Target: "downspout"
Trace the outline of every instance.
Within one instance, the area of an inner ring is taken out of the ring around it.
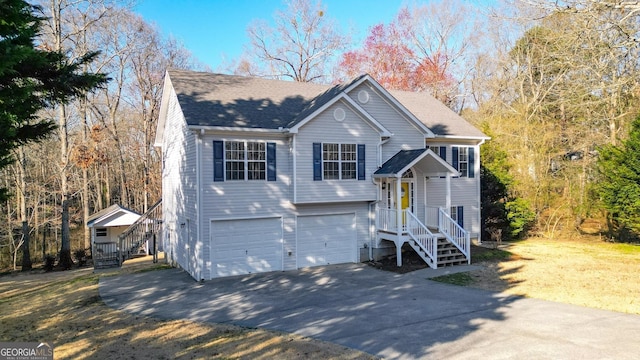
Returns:
[[[368,251],[369,261],[373,261],[373,253],[372,253],[375,240],[375,236],[378,229],[372,224],[373,220],[371,219],[377,219],[375,211],[375,207],[372,211],[372,206],[377,205],[380,201],[380,184],[372,177],[371,179],[373,184],[376,185],[376,200],[369,203],[369,220],[370,238],[369,242]],[[390,140],[390,138],[384,139],[381,138],[376,148],[377,152],[376,156],[377,158],[377,170],[382,166],[382,146]]]
[[[200,131],[196,133],[196,213],[197,217],[196,222],[196,229],[197,239],[196,243],[203,239],[201,232],[202,209],[201,202],[201,195],[202,187],[199,185],[203,182],[201,181],[202,151],[202,137],[204,136],[205,130],[200,128]],[[198,267],[198,276],[200,282],[205,281],[202,274],[205,261],[202,258],[197,261]],[[204,254],[204,241],[202,241],[200,255]],[[191,234],[188,230],[186,234]]]

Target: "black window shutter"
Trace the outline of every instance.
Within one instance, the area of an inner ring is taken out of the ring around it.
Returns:
[[[459,152],[458,147],[452,147],[452,166],[457,170],[459,170]]]
[[[446,161],[446,147],[444,146],[440,146],[439,149],[439,155],[442,159]]]
[[[276,144],[270,141],[267,145],[267,181],[276,181]]]
[[[474,164],[475,158],[474,153],[474,149],[473,147],[469,147],[468,150],[468,177],[470,178],[474,178]]]
[[[313,180],[316,181],[321,181],[322,179],[322,148],[321,143],[313,143]]]
[[[463,206],[458,206],[457,209],[457,222],[460,227],[464,228],[463,210]]]
[[[214,182],[223,181],[225,177],[224,170],[224,141],[213,141],[214,163]]]
[[[366,175],[365,174],[365,168],[366,170],[365,163],[365,144],[358,144],[357,147],[357,176],[358,180],[365,180]]]

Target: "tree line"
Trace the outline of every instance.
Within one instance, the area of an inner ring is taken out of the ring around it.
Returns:
[[[362,41],[353,41],[354,34],[344,30],[320,0],[287,0],[271,19],[257,19],[246,27],[250,41],[244,54],[216,72],[330,84],[368,72],[386,88],[430,93],[493,137],[482,149],[483,219],[486,239],[498,231],[506,238],[518,238],[533,230],[547,237],[562,231],[583,231],[585,223],[598,224],[598,231],[615,239],[634,239],[637,226],[632,224],[635,208],[614,203],[610,188],[599,185],[611,182],[612,167],[603,162],[612,159],[623,162],[617,154],[632,149],[628,134],[638,114],[639,77],[640,7],[635,2],[582,0],[553,1],[535,0],[498,1],[492,7],[480,7],[464,1],[430,1],[402,7],[390,22],[372,26]],[[163,76],[167,67],[211,71],[191,55],[178,40],[163,37],[159,29],[145,21],[121,0],[36,0],[28,13],[40,19],[32,40],[34,49],[65,55],[67,63],[77,64],[77,73],[98,74],[109,80],[75,92],[73,98],[46,102],[29,124],[38,120],[51,127],[49,136],[11,144],[0,168],[0,186],[9,192],[1,207],[6,220],[0,223],[0,267],[15,266],[25,251],[37,261],[55,253],[62,267],[71,266],[70,250],[89,248],[89,232],[84,224],[91,213],[116,203],[141,213],[161,196],[160,157],[152,145],[161,96]]]

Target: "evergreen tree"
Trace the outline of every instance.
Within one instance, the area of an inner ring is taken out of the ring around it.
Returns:
[[[628,139],[622,142],[620,146],[609,145],[599,148],[600,155],[598,166],[600,181],[596,187],[599,197],[609,214],[610,226],[610,231],[617,231],[618,235],[624,237],[626,232],[630,231],[637,236],[640,232],[640,116],[631,125]]]
[[[107,81],[105,74],[92,74],[81,71],[83,65],[92,61],[99,54],[95,52],[88,53],[72,61],[63,52],[46,50],[37,46],[36,41],[43,19],[35,15],[39,8],[22,0],[0,0],[0,170],[15,161],[14,150],[19,147],[28,143],[41,140],[50,134],[56,127],[54,122],[39,116],[39,111],[45,108],[66,103],[78,96],[99,86]],[[24,243],[23,254],[23,270],[31,268],[29,249],[29,227],[24,217],[22,227]],[[61,266],[69,269],[72,263],[69,251],[65,251],[63,246],[60,256]],[[0,201],[7,200],[8,190],[0,187]]]
[[[38,8],[22,0],[0,0],[0,170],[14,161],[13,150],[22,145],[45,138],[56,128],[52,120],[39,118],[38,113],[41,109],[68,102],[77,96],[106,82],[105,74],[92,74],[80,71],[83,65],[92,61],[98,53],[93,51],[71,62],[64,53],[50,51],[37,47],[35,41],[43,19],[35,15]],[[0,200],[6,199],[8,190],[0,187]]]

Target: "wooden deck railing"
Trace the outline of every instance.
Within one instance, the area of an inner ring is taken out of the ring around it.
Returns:
[[[160,200],[150,207],[143,215],[118,237],[118,265],[120,265],[126,260],[139,253],[139,248],[148,240],[152,240],[155,235],[157,242],[161,240],[160,234],[162,227],[162,200]]]

